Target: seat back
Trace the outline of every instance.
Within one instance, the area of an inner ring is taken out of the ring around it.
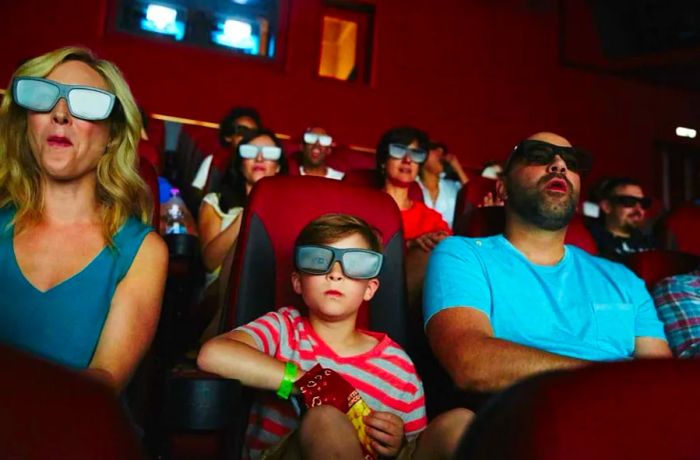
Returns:
[[[643,360],[598,364],[573,371],[549,373],[525,380],[494,397],[478,414],[462,442],[455,459],[484,460],[502,459],[517,460],[590,460],[647,459],[684,460],[697,458],[700,451],[700,439],[696,428],[700,422],[700,398],[692,397],[700,384],[700,365],[694,360],[669,360]]]
[[[346,171],[360,169],[374,170],[376,166],[376,155],[372,152],[362,151],[343,145],[339,145],[334,148],[333,152],[328,158],[328,165],[340,171]]]
[[[675,251],[661,250],[654,250],[632,254],[626,259],[627,265],[641,278],[646,282],[647,287],[651,288],[658,282],[664,278],[678,274],[690,272],[695,269],[700,261],[700,257],[693,254],[689,254]]]
[[[0,346],[0,366],[3,376],[0,381],[0,458],[7,459],[39,460],[48,459],[145,459],[135,433],[125,416],[112,390],[80,373],[4,346]]]
[[[252,190],[244,215],[230,277],[230,293],[229,308],[224,320],[224,330],[249,322],[277,307],[288,305],[302,306],[301,299],[293,291],[290,280],[293,264],[293,244],[301,229],[312,220],[326,213],[346,213],[362,218],[379,230],[383,238],[385,259],[379,278],[381,286],[370,303],[369,309],[361,308],[358,320],[359,326],[386,333],[404,347],[409,344],[404,271],[404,244],[399,211],[391,197],[380,191],[349,186],[339,181],[331,181],[323,178],[302,176],[276,176],[260,180]]]
[[[453,227],[456,234],[464,234],[470,231],[469,228],[471,222],[473,211],[483,204],[484,197],[490,192],[496,197],[496,187],[497,181],[493,179],[485,178],[479,175],[472,175],[467,183],[458,192],[456,201]],[[480,223],[475,225],[482,225]]]
[[[700,238],[697,237],[700,230],[700,205],[691,202],[682,205],[672,210],[663,222],[663,231],[668,249],[675,250],[700,256]]]
[[[380,181],[375,171],[367,169],[353,169],[346,172],[342,180],[347,184],[355,186],[371,188],[379,190],[382,189],[384,184]],[[412,182],[409,187],[409,198],[414,201],[423,203],[424,199],[422,191],[417,182]]]
[[[473,209],[470,218],[466,224],[455,229],[455,234],[462,236],[473,237],[484,237],[503,233],[505,229],[505,208],[502,206],[492,206],[488,207],[478,207]],[[575,214],[571,220],[568,227],[564,243],[576,246],[594,255],[598,253],[596,244],[592,236],[584,224],[583,216]]]

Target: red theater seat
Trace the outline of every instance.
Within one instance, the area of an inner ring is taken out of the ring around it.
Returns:
[[[673,251],[659,250],[653,250],[630,255],[627,260],[627,264],[640,278],[644,279],[648,287],[651,288],[658,282],[664,278],[677,274],[690,272],[696,268],[700,262],[700,257],[690,254]]]
[[[668,215],[664,221],[664,231],[668,248],[700,256],[700,205],[693,203],[687,203],[676,208]]]
[[[484,198],[489,192],[495,197],[497,180],[485,178],[479,175],[470,175],[470,180],[460,190],[457,195],[454,220],[454,230],[456,234],[465,234],[470,228],[473,211],[483,204]]]
[[[103,460],[144,459],[136,434],[124,414],[112,390],[102,384],[79,373],[0,345],[0,366],[3,376],[0,380],[0,459],[40,460],[51,459],[99,459]]]
[[[359,187],[378,189],[378,190],[383,188],[383,184],[378,179],[374,170],[365,169],[347,170],[342,181],[347,184]],[[409,198],[414,201],[420,202],[424,202],[422,191],[419,185],[414,181],[409,188]]]
[[[481,237],[494,235],[503,233],[505,226],[505,208],[502,206],[492,206],[490,207],[478,207],[474,209],[468,222],[454,231],[458,235],[472,237]],[[598,255],[597,247],[593,238],[588,230],[585,226],[581,215],[576,214],[572,219],[567,230],[565,241],[566,244],[570,244],[578,247],[594,255]]]
[[[254,188],[245,212],[230,278],[231,297],[225,330],[255,319],[276,306],[289,305],[300,305],[300,299],[293,291],[289,277],[293,267],[293,243],[300,230],[310,221],[323,214],[342,212],[365,219],[380,231],[385,247],[385,262],[380,276],[381,288],[371,302],[370,312],[362,312],[363,323],[375,330],[388,332],[399,344],[408,345],[408,337],[406,333],[405,283],[403,275],[403,243],[400,214],[393,200],[387,194],[374,190],[351,187],[339,181],[331,181],[315,177],[291,176],[262,179]],[[293,207],[287,203],[297,203]]]
[[[700,444],[697,428],[700,423],[700,399],[695,396],[700,385],[700,366],[696,360],[644,360],[599,364],[573,371],[545,374],[523,381],[493,398],[475,418],[455,458],[461,460],[598,460],[643,459],[686,460],[699,458]]]
[[[302,227],[321,214],[342,212],[355,215],[366,220],[381,232],[384,245],[385,263],[379,276],[381,287],[369,305],[362,308],[358,320],[359,326],[388,333],[396,342],[409,349],[413,340],[409,330],[404,273],[404,243],[401,228],[401,216],[393,200],[386,194],[376,190],[353,187],[341,182],[316,177],[294,176],[276,176],[260,180],[252,190],[244,215],[231,272],[229,285],[230,299],[222,321],[221,332],[250,321],[277,307],[287,305],[300,305],[300,298],[293,292],[290,280],[292,265],[293,243]],[[244,389],[243,397],[237,393],[240,389],[235,381],[198,374],[182,373],[170,378],[166,391],[165,422],[170,433],[178,433],[175,442],[185,433],[218,433],[218,437],[235,440],[226,449],[227,458],[236,458],[240,451],[250,403],[253,398],[250,389]]]

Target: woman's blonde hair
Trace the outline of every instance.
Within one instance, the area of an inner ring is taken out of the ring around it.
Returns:
[[[142,122],[140,113],[124,77],[116,66],[109,61],[98,59],[87,48],[67,47],[52,51],[28,61],[19,67],[11,77],[28,76],[45,77],[62,63],[69,61],[79,61],[88,65],[100,74],[117,100],[111,115],[107,121],[110,125],[110,138],[105,153],[98,162],[97,170],[96,199],[101,208],[103,225],[103,234],[110,247],[114,235],[129,217],[135,217],[145,223],[149,222],[152,206],[146,187],[137,170],[137,148],[141,134]],[[10,82],[0,108],[0,207],[12,205],[17,209],[14,221],[17,232],[38,221],[42,215],[44,203],[40,168],[30,148],[27,137],[27,110],[14,103]]]

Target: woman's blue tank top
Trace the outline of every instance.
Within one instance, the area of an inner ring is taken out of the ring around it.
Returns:
[[[127,273],[142,242],[152,228],[130,217],[113,238],[114,248],[106,247],[81,271],[45,292],[39,291],[24,276],[19,267],[15,256],[13,243],[14,225],[9,225],[15,214],[15,209],[11,207],[0,208],[0,342],[5,343],[62,364],[77,368],[87,368],[91,360],[107,316],[116,287]]]

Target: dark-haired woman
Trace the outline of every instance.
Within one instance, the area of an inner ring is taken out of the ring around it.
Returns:
[[[247,202],[247,197],[255,183],[264,177],[273,176],[279,173],[286,173],[287,165],[279,139],[270,130],[262,129],[243,138],[237,148],[236,153],[223,179],[218,191],[206,195],[200,208],[199,221],[199,230],[203,261],[208,272],[207,286],[211,285],[218,277],[221,266],[237,240],[240,229],[242,212]]]
[[[451,233],[449,226],[438,212],[426,206],[422,203],[411,200],[409,196],[409,188],[416,179],[421,164],[426,161],[428,140],[426,133],[416,128],[406,126],[391,129],[383,134],[377,148],[377,173],[384,179],[384,189],[396,202],[402,214],[405,240],[409,249],[417,247],[427,252],[433,249],[436,244]]]

